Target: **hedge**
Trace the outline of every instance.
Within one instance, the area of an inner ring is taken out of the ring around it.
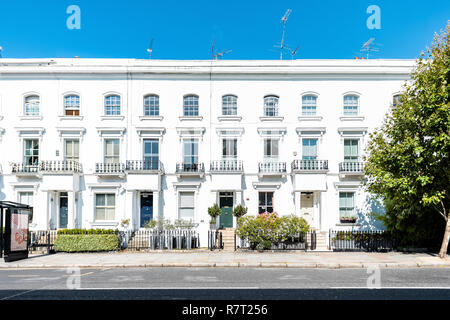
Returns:
[[[119,230],[107,229],[61,229],[56,233],[59,235],[95,235],[118,234]]]
[[[55,241],[54,246],[56,252],[91,252],[108,251],[112,251],[119,250],[119,240],[116,234],[61,234],[57,236]]]

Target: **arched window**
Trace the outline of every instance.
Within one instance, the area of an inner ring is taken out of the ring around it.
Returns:
[[[317,101],[317,97],[313,95],[306,95],[302,97],[302,116],[314,116],[316,115]]]
[[[198,116],[199,114],[199,100],[198,96],[194,95],[189,95],[184,97],[183,102],[183,115],[188,117],[191,116]]]
[[[393,108],[396,108],[400,103],[401,105],[401,96],[402,95],[398,94],[393,96],[393,100],[392,104]]]
[[[358,115],[359,99],[359,97],[355,95],[348,95],[344,96],[344,107],[343,114],[347,116],[351,116]]]
[[[264,98],[264,116],[268,117],[277,116],[278,116],[278,104],[279,98],[276,96],[267,96],[265,97]]]
[[[227,115],[237,115],[237,96],[231,95],[226,95],[222,97],[222,115],[226,116]]]
[[[121,107],[120,100],[120,96],[116,95],[110,95],[105,97],[105,115],[109,116],[110,115],[120,115],[121,111],[120,109]]]
[[[80,114],[80,97],[77,95],[70,94],[72,95],[66,95],[64,98],[64,115],[69,116],[79,116]]]
[[[40,114],[40,97],[37,95],[32,95],[25,97],[25,99],[24,112],[26,116],[39,116]]]
[[[159,116],[159,96],[157,95],[148,95],[144,97],[144,116]]]

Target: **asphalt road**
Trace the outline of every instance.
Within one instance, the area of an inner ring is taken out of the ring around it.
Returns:
[[[0,300],[31,300],[36,299],[59,300],[124,299],[141,300],[261,300],[307,300],[324,299],[328,300],[351,299],[363,300],[378,299],[386,300],[397,299],[438,299],[450,300],[450,268],[381,269],[377,270],[355,269],[318,269],[252,268],[116,268],[106,269],[32,269],[14,270],[10,269],[0,270]]]

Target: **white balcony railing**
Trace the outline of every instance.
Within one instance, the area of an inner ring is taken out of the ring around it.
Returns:
[[[96,163],[95,169],[95,173],[100,174],[120,174],[124,173],[125,169],[125,165],[122,163]]]
[[[364,163],[362,162],[343,162],[339,163],[339,172],[358,173],[362,172],[363,171]]]
[[[227,160],[219,160],[211,161],[210,166],[210,171],[215,172],[239,172],[243,171],[243,160],[229,159]]]
[[[281,174],[286,173],[286,162],[270,161],[268,162],[260,162],[259,165],[259,173],[277,174]]]
[[[328,170],[328,160],[294,160],[291,165],[292,172],[293,171],[324,171]]]

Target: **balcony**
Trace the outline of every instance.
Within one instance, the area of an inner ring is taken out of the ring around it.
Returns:
[[[286,174],[286,162],[271,161],[267,161],[265,162],[260,162],[258,166],[259,168],[258,173],[259,171],[259,176],[281,176]]]
[[[229,159],[227,160],[219,160],[211,161],[210,165],[210,169],[211,173],[242,173],[243,171],[243,160]]]
[[[158,160],[127,160],[125,170],[130,173],[162,173],[164,170],[162,162]]]
[[[11,173],[19,177],[38,177],[39,175],[39,163],[34,164],[20,163],[11,163]]]
[[[350,176],[361,176],[363,175],[364,163],[362,162],[342,162],[340,163],[339,164],[339,173],[341,177]]]
[[[46,160],[48,161],[44,161],[40,162],[39,167],[39,171],[52,174],[52,173],[56,174],[67,173],[80,173],[82,172],[82,168],[81,164],[77,161],[73,160]]]
[[[291,168],[292,172],[300,172],[304,173],[311,172],[313,173],[322,172],[328,171],[328,160],[294,160],[291,165]]]
[[[108,177],[121,177],[125,176],[125,164],[123,163],[96,163],[95,169],[95,173],[97,176]]]
[[[176,173],[178,177],[185,176],[196,176],[203,177],[205,172],[204,165],[203,163],[177,163],[176,166]]]

